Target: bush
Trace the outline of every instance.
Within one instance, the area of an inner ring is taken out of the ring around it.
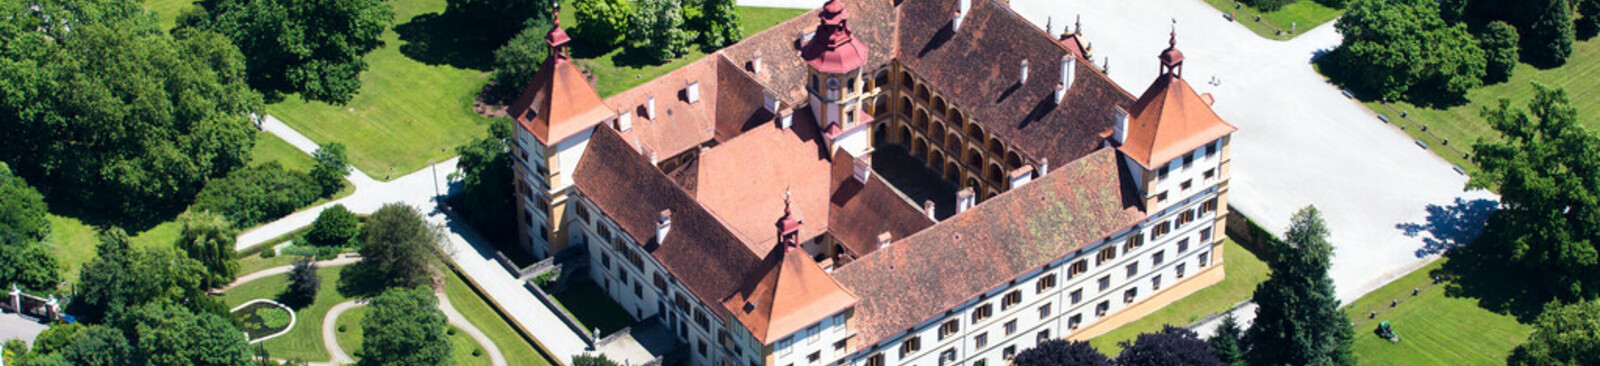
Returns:
[[[688,46],[695,37],[694,33],[685,29],[681,3],[677,0],[640,0],[635,3],[637,8],[630,18],[627,37],[632,43],[629,50],[656,62],[663,63],[688,53]]]
[[[347,325],[345,324],[339,324],[337,327],[337,332],[342,333],[346,332],[347,330]]]
[[[33,240],[44,240],[49,231],[49,223],[46,217],[47,207],[41,194],[20,177],[14,176],[5,162],[0,162],[0,235],[11,233]]]
[[[514,98],[525,86],[531,82],[534,75],[545,62],[550,52],[544,38],[550,29],[548,25],[527,27],[502,46],[494,51],[493,61],[496,95],[501,98]]]
[[[321,190],[321,197],[331,197],[344,187],[346,177],[349,173],[349,161],[343,145],[337,142],[333,142],[318,149],[313,153],[313,157],[316,162],[309,175]]]
[[[260,166],[237,170],[220,179],[212,180],[197,196],[193,208],[221,213],[238,227],[248,227],[284,216],[316,200],[320,190],[305,173],[286,170],[274,161]]]
[[[310,243],[323,246],[342,246],[348,244],[360,234],[360,220],[342,204],[337,204],[322,211],[312,225],[311,230],[307,232],[305,239]]]
[[[277,256],[277,250],[270,248],[265,248],[260,253],[260,258],[266,259],[273,258]]]
[[[1514,26],[1502,21],[1496,21],[1489,24],[1480,41],[1487,55],[1486,60],[1486,82],[1498,82],[1508,80],[1518,62],[1519,52],[1518,48],[1519,36]]]
[[[474,357],[481,357],[484,351],[480,348],[474,348],[470,354]]]
[[[572,3],[577,24],[572,27],[582,38],[599,46],[608,48],[615,45],[628,27],[628,19],[633,12],[632,0],[577,0]]]
[[[319,266],[309,257],[301,257],[295,261],[289,274],[290,283],[283,296],[290,307],[303,308],[313,303],[321,286],[320,276],[317,272]]]

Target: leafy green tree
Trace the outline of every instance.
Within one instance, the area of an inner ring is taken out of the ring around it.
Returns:
[[[1253,298],[1258,305],[1256,318],[1246,337],[1251,352],[1246,356],[1250,364],[1271,365],[1354,365],[1355,359],[1350,350],[1353,331],[1335,296],[1334,285],[1328,274],[1333,246],[1326,240],[1329,233],[1320,213],[1315,207],[1308,206],[1295,213],[1282,242],[1275,243],[1277,256],[1270,261],[1271,277],[1257,286]]]
[[[238,227],[248,227],[287,215],[315,201],[322,191],[307,174],[297,171],[286,170],[275,162],[270,162],[260,166],[244,168],[233,172],[222,178],[211,181],[197,196],[191,209],[222,213]]]
[[[734,44],[743,38],[741,19],[734,0],[703,0],[701,4],[701,20],[706,28],[702,33],[703,38],[708,50],[714,50]]]
[[[551,28],[547,25],[527,27],[494,52],[495,88],[502,99],[513,98],[527,86],[545,62],[549,54],[548,45],[544,38]]]
[[[321,245],[340,246],[348,244],[360,234],[360,219],[342,204],[337,204],[323,210],[312,224],[311,230],[307,233],[305,238],[313,244]]]
[[[510,152],[513,125],[509,118],[500,118],[488,127],[489,136],[456,148],[459,155],[458,165],[462,171],[462,193],[454,197],[453,206],[458,207],[470,224],[493,239],[508,240],[516,230],[513,161]]]
[[[1425,94],[1439,94],[1459,97],[1470,89],[1481,85],[1485,71],[1485,55],[1478,42],[1467,30],[1464,24],[1449,25],[1440,16],[1436,0],[1353,0],[1335,26],[1344,35],[1338,59],[1346,66],[1353,80],[1389,99],[1398,99]]]
[[[1112,366],[1111,360],[1088,343],[1083,341],[1069,341],[1057,339],[1052,339],[1040,343],[1015,355],[1011,361],[1018,366],[1045,366],[1068,365],[1101,366]]]
[[[250,361],[251,351],[243,332],[230,321],[214,314],[196,314],[183,307],[169,304],[148,304],[128,313],[127,318],[122,320],[123,325],[137,335],[134,341],[137,356],[150,366],[165,365],[176,366],[199,365],[247,365]]]
[[[174,246],[206,267],[207,275],[201,284],[207,288],[216,288],[232,282],[239,268],[235,245],[238,232],[223,216],[207,211],[192,211],[179,216],[178,221],[182,229]]]
[[[1234,366],[1244,366],[1246,362],[1243,358],[1244,348],[1241,340],[1243,332],[1240,328],[1235,317],[1232,312],[1228,312],[1224,316],[1216,332],[1208,341],[1212,351],[1223,365]]]
[[[1500,210],[1489,219],[1481,242],[1492,243],[1505,261],[1535,277],[1526,283],[1530,286],[1542,287],[1562,299],[1593,299],[1600,295],[1600,253],[1595,246],[1600,232],[1600,159],[1600,139],[1579,124],[1578,111],[1571,106],[1565,91],[1534,83],[1535,94],[1526,111],[1512,108],[1510,100],[1502,99],[1497,108],[1484,108],[1480,113],[1502,138],[1493,141],[1481,139],[1473,146],[1472,159],[1483,171],[1469,179],[1468,187],[1488,189],[1501,193]]]
[[[1205,340],[1199,339],[1194,332],[1186,329],[1166,325],[1160,332],[1139,334],[1134,341],[1124,341],[1119,343],[1123,346],[1123,351],[1115,358],[1115,363],[1120,366],[1160,366],[1175,365],[1198,366],[1223,366]]]
[[[32,352],[40,354],[49,354],[57,352],[64,349],[78,339],[86,328],[84,324],[80,323],[64,323],[62,324],[52,325],[37,335],[33,342]],[[11,349],[9,344],[6,349]]]
[[[1574,25],[1576,38],[1586,40],[1594,37],[1600,34],[1600,0],[1574,0],[1578,2],[1577,7],[1577,11],[1581,17],[1576,20]]]
[[[450,364],[452,360],[452,343],[446,334],[447,321],[443,313],[439,310],[436,297],[431,291],[421,287],[393,288],[372,299],[368,310],[362,321],[363,336],[360,365],[433,366]]]
[[[692,32],[684,29],[684,18],[679,0],[639,0],[635,2],[636,10],[630,18],[627,36],[630,42],[629,51],[654,62],[663,63],[688,53],[688,46],[696,36]]]
[[[359,74],[369,67],[363,56],[383,45],[382,34],[392,24],[394,15],[391,5],[379,0],[220,0],[216,7],[208,10],[213,17],[188,26],[223,34],[235,44],[244,55],[248,65],[250,85],[274,99],[281,99],[281,93],[299,93],[303,98],[337,104],[346,103],[358,93],[360,88]]]
[[[1500,21],[1490,22],[1480,40],[1487,55],[1486,64],[1486,81],[1498,82],[1508,80],[1518,62],[1519,53],[1518,46],[1520,37],[1515,28],[1506,22]]]
[[[70,312],[92,323],[144,304],[153,302],[182,303],[205,299],[202,284],[207,274],[206,267],[197,261],[177,253],[171,248],[133,248],[129,237],[122,229],[112,228],[101,233],[101,242],[97,247],[97,257],[81,268],[77,289],[77,296],[71,304]]]
[[[1548,304],[1535,323],[1533,332],[1526,343],[1518,346],[1508,358],[1508,365],[1518,366],[1571,365],[1600,365],[1600,301],[1589,300],[1558,307],[1555,303]]]
[[[19,238],[13,233],[0,233],[0,263],[4,263],[0,268],[0,286],[14,284],[20,288],[37,291],[46,291],[55,289],[57,284],[61,281],[58,261],[54,252],[42,243],[31,239]]]
[[[1572,9],[1567,0],[1530,0],[1517,6],[1538,10],[1532,23],[1528,27],[1522,48],[1531,63],[1544,67],[1555,67],[1564,64],[1572,52],[1572,46],[1576,36],[1573,19]]]
[[[1267,12],[1276,11],[1288,5],[1300,1],[1298,0],[1243,0],[1253,7],[1262,11]]]
[[[371,215],[363,230],[364,243],[360,251],[364,264],[381,272],[391,286],[412,287],[431,283],[430,261],[437,252],[441,237],[413,208],[401,203],[390,203],[382,207]]]
[[[318,266],[311,257],[302,256],[293,263],[289,275],[290,283],[284,295],[287,305],[296,308],[303,308],[310,305],[314,302],[321,285],[320,276],[317,272]]]
[[[36,0],[0,2],[0,71],[0,140],[0,158],[57,204],[63,204],[104,217],[104,221],[142,228],[178,213],[210,177],[220,176],[248,163],[255,132],[248,115],[261,109],[261,97],[245,84],[245,65],[238,49],[216,34],[197,31],[178,41],[163,32],[139,2],[131,0]]]
[[[121,366],[134,364],[134,349],[121,330],[103,325],[92,325],[86,327],[74,337],[71,343],[67,345],[55,354],[62,363],[68,365],[91,366]]]
[[[309,174],[312,179],[321,189],[321,197],[331,197],[345,186],[345,178],[349,173],[349,161],[344,144],[337,142],[332,142],[316,150],[312,155],[316,163]]]
[[[6,163],[0,161],[0,235],[11,233],[32,240],[43,240],[48,234],[50,228],[46,215],[48,210],[41,194],[21,178],[13,175]]]
[[[608,48],[617,44],[628,26],[628,21],[634,10],[630,0],[576,0],[572,2],[576,24],[573,28],[576,34],[596,46]]]
[[[609,359],[603,354],[592,355],[588,354],[573,355],[571,366],[621,366],[614,361]]]
[[[551,22],[553,7],[557,2],[544,0],[447,0],[446,14],[461,17],[460,24],[468,24],[493,37],[497,37],[502,42],[514,33],[528,28],[547,27]]]

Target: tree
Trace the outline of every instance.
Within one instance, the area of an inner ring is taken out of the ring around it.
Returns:
[[[34,240],[17,237],[15,233],[0,233],[0,263],[4,263],[0,268],[0,286],[12,284],[24,289],[38,291],[54,290],[60,281],[59,263],[54,252],[44,244]],[[9,287],[2,290],[9,291]]]
[[[1102,366],[1108,366],[1112,365],[1109,358],[1085,342],[1081,341],[1068,341],[1057,339],[1052,339],[1040,343],[1033,348],[1027,349],[1017,354],[1011,359],[1016,366],[1044,366],[1067,365]]]
[[[1600,302],[1591,300],[1560,306],[1553,303],[1547,305],[1534,324],[1534,330],[1526,343],[1518,346],[1508,358],[1508,364],[1516,366],[1527,365],[1600,365]]]
[[[256,132],[247,115],[262,108],[261,97],[245,84],[245,67],[238,49],[216,34],[198,31],[179,41],[164,33],[137,0],[39,0],[3,2],[0,6],[0,63],[0,91],[0,153],[0,161],[9,162],[14,173],[32,183],[53,203],[97,214],[87,219],[141,228],[177,214],[209,178],[222,175],[248,163]],[[44,19],[67,20],[47,23]]]
[[[503,98],[512,98],[530,83],[539,69],[545,62],[549,54],[548,45],[544,38],[549,31],[550,27],[546,25],[525,28],[505,44],[494,52],[495,85],[497,90],[496,94]]]
[[[1271,277],[1257,286],[1253,299],[1259,305],[1256,318],[1245,338],[1251,351],[1247,357],[1251,364],[1274,365],[1351,365],[1356,362],[1349,348],[1353,331],[1335,296],[1334,284],[1328,276],[1333,246],[1326,240],[1329,233],[1320,213],[1315,207],[1307,206],[1294,214],[1283,241],[1273,243],[1278,254],[1270,261]]]
[[[363,56],[383,45],[382,34],[392,24],[394,15],[391,5],[379,0],[220,0],[216,7],[208,10],[212,18],[184,26],[223,34],[237,46],[247,61],[250,85],[274,99],[281,99],[281,93],[299,93],[303,98],[337,104],[347,103],[360,89],[359,74],[368,68]]]
[[[362,320],[363,338],[360,365],[434,366],[451,364],[452,359],[452,343],[446,334],[447,323],[444,314],[438,309],[437,299],[431,291],[421,287],[409,288],[393,288],[372,299],[369,309]]]
[[[572,357],[572,366],[620,366],[614,361],[609,359],[603,354],[592,355],[588,354],[579,354]]]
[[[1600,236],[1600,163],[1600,139],[1579,124],[1578,111],[1570,105],[1565,91],[1534,83],[1535,94],[1526,111],[1512,108],[1509,100],[1502,99],[1497,108],[1484,107],[1480,114],[1502,138],[1492,141],[1481,138],[1473,147],[1472,159],[1483,171],[1469,179],[1468,187],[1488,189],[1501,193],[1500,209],[1488,221],[1481,242],[1489,243],[1502,260],[1535,277],[1526,284],[1549,291],[1562,300],[1593,299],[1600,295],[1600,253],[1595,246]]]
[[[1253,7],[1264,12],[1270,12],[1279,10],[1288,5],[1300,1],[1298,0],[1244,0]]]
[[[182,229],[175,246],[207,268],[207,275],[201,285],[207,288],[216,288],[232,282],[239,268],[235,245],[238,233],[224,217],[207,211],[191,212],[179,216],[178,221]]]
[[[1435,94],[1458,97],[1470,89],[1481,85],[1485,71],[1484,51],[1463,24],[1449,25],[1441,17],[1435,0],[1355,0],[1347,6],[1346,14],[1337,21],[1336,27],[1344,36],[1337,59],[1343,63],[1353,80],[1389,99],[1397,99]]]
[[[489,136],[455,148],[459,155],[458,165],[462,172],[462,193],[453,197],[453,204],[478,231],[499,240],[513,239],[510,235],[516,231],[513,161],[510,152],[513,125],[509,118],[500,118],[488,127]]]
[[[1486,53],[1486,81],[1498,82],[1508,80],[1518,62],[1519,52],[1518,48],[1519,36],[1515,28],[1506,22],[1500,21],[1490,22],[1481,39],[1482,47]]]
[[[1562,65],[1571,54],[1575,33],[1572,10],[1567,0],[1535,0],[1519,5],[1538,10],[1533,21],[1529,26],[1522,48],[1531,63],[1544,67],[1554,67]]]
[[[1241,339],[1243,333],[1238,324],[1236,318],[1232,312],[1227,312],[1224,316],[1215,334],[1208,341],[1212,351],[1223,365],[1234,366],[1244,366],[1245,362],[1243,358],[1244,349]]]
[[[688,45],[694,38],[693,32],[684,29],[684,20],[679,0],[640,0],[635,2],[636,10],[630,18],[627,36],[630,42],[629,51],[657,63],[663,63],[688,53]]]
[[[1600,0],[1574,0],[1578,1],[1577,10],[1581,17],[1574,21],[1575,38],[1585,40],[1592,38],[1600,34]]]
[[[312,155],[316,163],[309,174],[311,178],[321,189],[321,197],[331,197],[345,186],[345,178],[349,173],[349,162],[344,145],[337,142],[333,142],[317,149]]]
[[[1198,366],[1223,366],[1205,340],[1200,339],[1193,331],[1168,325],[1161,332],[1140,334],[1133,342],[1125,341],[1121,342],[1124,351],[1116,357],[1116,364],[1122,366],[1156,366],[1175,365]]]
[[[348,244],[360,234],[360,219],[341,204],[336,204],[323,210],[312,224],[311,230],[307,232],[305,239],[316,245],[342,246]]]
[[[542,0],[447,0],[446,15],[461,17],[459,24],[469,24],[483,33],[499,39],[498,44],[514,33],[528,28],[547,27],[551,22],[553,6],[557,2]]]
[[[702,33],[705,44],[709,50],[719,49],[735,43],[743,38],[740,16],[733,0],[703,0],[701,4],[701,19],[706,28]]]
[[[55,353],[64,364],[87,366],[120,366],[134,364],[134,349],[121,330],[103,325],[92,325],[86,327],[75,336],[71,343]]]
[[[290,283],[284,295],[285,301],[290,306],[296,308],[303,308],[313,303],[321,285],[321,279],[317,272],[318,266],[311,257],[303,256],[293,262],[289,275]]]
[[[71,304],[73,308],[70,312],[91,323],[100,321],[108,315],[113,315],[143,304],[154,302],[179,303],[198,303],[197,299],[206,299],[201,285],[208,271],[200,262],[177,253],[172,248],[133,248],[129,237],[122,229],[112,228],[101,233],[101,242],[97,247],[97,257],[81,269],[77,289],[78,295]]]
[[[441,237],[423,219],[412,207],[399,203],[391,203],[382,207],[371,215],[363,230],[364,241],[360,253],[363,258],[363,264],[380,271],[392,286],[410,287],[431,283],[430,256],[435,254]]]
[[[45,216],[48,210],[41,194],[21,178],[13,175],[6,163],[0,161],[0,235],[13,234],[36,241],[45,239],[49,231],[49,223]]]
[[[251,351],[246,338],[232,322],[214,314],[196,314],[183,307],[167,304],[149,304],[127,314],[127,318],[120,320],[124,328],[133,330],[137,355],[148,365],[247,365],[250,361]]]
[[[286,170],[273,161],[259,166],[237,170],[220,179],[212,180],[196,197],[191,209],[208,211],[220,213],[227,217],[238,227],[248,227],[287,215],[315,201],[322,191],[307,174],[297,171]]]
[[[628,28],[628,21],[634,10],[630,0],[577,0],[572,2],[576,24],[573,28],[580,37],[596,46],[608,48],[616,44]]]

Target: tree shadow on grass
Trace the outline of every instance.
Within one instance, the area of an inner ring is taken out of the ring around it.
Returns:
[[[414,60],[430,65],[447,65],[458,68],[485,71],[492,69],[493,52],[508,41],[514,34],[503,34],[487,24],[458,12],[419,14],[405,23],[393,27],[402,42],[399,49],[402,54]]]
[[[1397,223],[1396,228],[1402,230],[1407,237],[1416,237],[1424,233],[1429,235],[1423,239],[1424,245],[1414,253],[1418,258],[1438,254],[1474,241],[1482,231],[1487,220],[1498,208],[1498,202],[1488,199],[1477,199],[1469,201],[1458,197],[1451,206],[1430,205],[1426,208],[1428,215],[1425,223]]]
[[[1479,307],[1496,313],[1514,316],[1520,322],[1526,324],[1533,322],[1542,311],[1545,303],[1553,299],[1552,295],[1541,286],[1533,285],[1541,280],[1538,275],[1516,267],[1505,258],[1504,248],[1496,239],[1494,229],[1490,227],[1472,243],[1448,251],[1445,255],[1448,260],[1441,268],[1433,270],[1430,274],[1436,281],[1447,281],[1446,296],[1477,299]]]
[[[345,297],[354,299],[374,297],[383,292],[387,287],[388,280],[385,273],[374,264],[363,262],[352,264],[340,268],[340,277],[336,290]]]

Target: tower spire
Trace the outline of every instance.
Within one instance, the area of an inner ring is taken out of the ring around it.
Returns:
[[[557,60],[566,60],[570,57],[566,51],[566,46],[571,39],[562,28],[559,22],[559,13],[560,7],[558,2],[552,4],[552,27],[546,37],[549,48]]]

